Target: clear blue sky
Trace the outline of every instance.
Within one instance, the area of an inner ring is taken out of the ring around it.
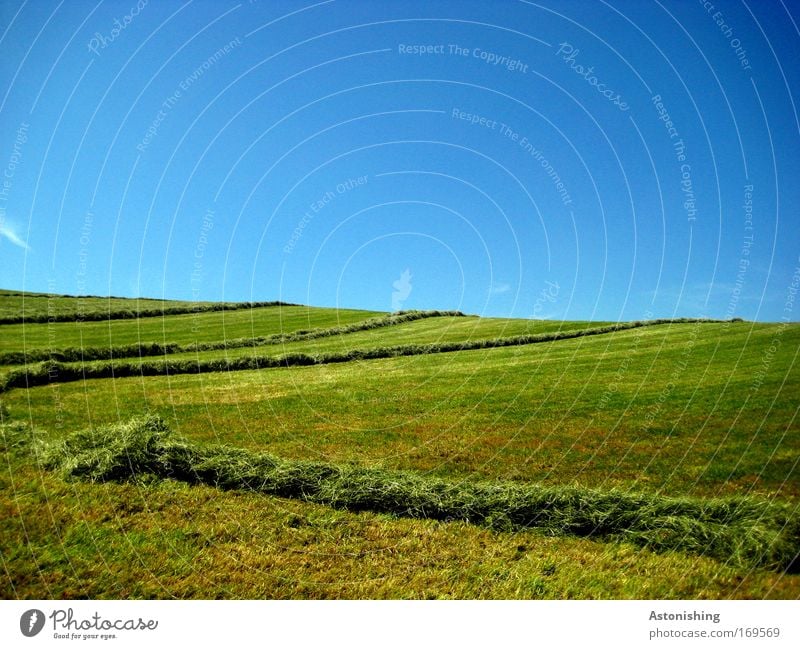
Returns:
[[[785,307],[800,260],[800,124],[798,120],[800,9],[796,3],[766,1],[454,2],[149,0],[94,1],[4,0],[0,5],[0,167],[0,287],[33,291],[214,300],[272,300],[381,310],[438,308],[501,316],[615,320],[678,316],[739,317],[762,320],[799,319],[800,306]]]

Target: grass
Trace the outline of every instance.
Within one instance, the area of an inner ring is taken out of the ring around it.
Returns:
[[[507,533],[459,522],[444,523],[427,519],[400,519],[368,512],[354,513],[299,501],[165,480],[151,485],[67,483],[48,472],[38,473],[26,466],[16,473],[16,498],[0,500],[0,536],[3,540],[3,561],[10,571],[0,578],[0,596],[7,598],[240,598],[251,599],[276,598],[460,598],[548,599],[589,598],[677,599],[725,597],[742,598],[796,598],[797,578],[763,570],[742,571],[713,560],[673,553],[655,554],[628,544],[600,543],[588,539],[544,536],[534,531]]]
[[[467,340],[348,349],[319,354],[311,354],[299,352],[268,356],[260,355],[213,356],[197,354],[195,358],[170,352],[178,348],[148,348],[147,352],[156,353],[160,350],[168,358],[163,361],[146,361],[114,360],[110,362],[63,363],[56,361],[47,361],[8,372],[0,381],[0,393],[16,387],[28,387],[81,380],[119,377],[194,374],[224,371],[240,371],[266,368],[319,365],[378,359],[529,345],[612,333],[650,326],[661,325],[672,321],[655,321],[624,323],[589,328],[561,329],[545,333],[487,339]],[[335,333],[381,328],[405,317],[369,320],[362,324],[336,328]],[[329,329],[289,336],[290,340],[313,339],[332,336]],[[80,354],[80,350],[69,350],[68,357]],[[420,319],[421,314],[409,314],[409,319]],[[237,347],[243,345],[243,341],[234,341]],[[692,321],[683,319],[680,324]]]
[[[398,395],[392,384],[426,386],[385,404],[377,400],[369,418],[347,419],[350,428],[365,428],[363,435],[346,435],[370,455],[381,452],[369,445],[369,431],[392,430],[395,438],[382,441],[408,465],[413,461],[413,468],[450,472],[461,471],[558,482],[589,481],[598,486],[636,484],[641,488],[699,492],[774,489],[786,495],[797,494],[798,474],[794,463],[798,448],[792,396],[797,390],[797,376],[790,353],[772,362],[769,381],[753,390],[759,361],[775,335],[776,327],[765,327],[754,332],[703,325],[703,339],[684,355],[693,326],[662,327],[550,344],[529,355],[522,350],[464,354],[443,366],[421,360],[411,373],[394,372],[390,380],[379,382],[371,394]],[[304,390],[305,411],[328,414],[327,420],[342,422],[343,409],[322,410],[326,397]],[[354,381],[337,386],[345,392],[358,383]],[[783,339],[790,345],[798,340],[795,332]],[[277,412],[286,399],[273,400]],[[289,430],[299,422],[286,417]],[[406,429],[420,432],[415,441]],[[389,364],[374,370],[378,373],[386,372]],[[346,437],[333,432],[332,439]]]
[[[174,438],[161,418],[149,416],[110,426],[81,431],[58,443],[40,445],[38,455],[45,468],[60,471],[63,476],[102,482],[154,477],[293,498],[353,511],[366,510],[406,517],[468,522],[506,530],[536,528],[548,535],[571,535],[629,542],[659,551],[678,551],[713,557],[736,567],[800,571],[800,521],[793,516],[795,508],[742,497],[717,500],[670,499],[662,497],[564,487],[551,488],[533,484],[450,482],[408,473],[282,460],[271,455],[223,446],[196,445]]]
[[[0,305],[0,324],[72,322],[81,321],[104,321],[118,319],[128,319],[220,311],[228,311],[273,306],[294,306],[280,302],[196,302],[113,297],[101,298],[86,296],[69,296],[4,292],[0,295],[3,299]]]
[[[49,324],[27,324],[3,325],[0,340],[0,352],[22,352],[33,349],[56,350],[69,347],[76,348],[92,347],[105,348],[123,345],[155,344],[191,344],[201,342],[214,342],[245,337],[264,336],[292,332],[297,330],[346,325],[380,315],[369,311],[292,306],[195,313],[162,317],[144,318],[140,320],[113,320],[105,322],[60,322]]]
[[[792,395],[797,393],[798,379],[790,353],[775,356],[762,386],[751,391],[762,357],[779,329],[775,326],[705,325],[684,368],[685,352],[695,325],[662,325],[606,335],[520,347],[304,367],[228,373],[89,381],[12,391],[3,397],[14,415],[56,432],[81,428],[88,421],[103,425],[153,409],[194,439],[272,451],[283,457],[373,465],[430,472],[449,478],[467,475],[562,484],[630,488],[672,494],[716,495],[755,492],[768,497],[800,497],[796,457],[800,451]],[[783,350],[798,342],[793,328],[785,333]]]
[[[395,327],[403,323],[437,317],[464,317],[460,312],[414,311],[396,313],[332,327],[323,327],[242,338],[230,338],[217,341],[191,343],[182,345],[178,343],[141,343],[130,345],[115,345],[107,347],[75,347],[44,349],[37,349],[0,353],[0,365],[14,365],[51,360],[59,362],[69,362],[152,356],[168,356],[179,359],[183,355],[197,355],[201,352],[221,350],[250,349],[264,346],[336,337],[355,332],[369,331],[385,327]]]
[[[378,328],[297,340],[295,332],[358,323],[381,314],[315,309],[305,307],[274,308],[82,324],[24,325],[24,335],[44,340],[44,349],[61,349],[88,332],[98,340],[82,346],[205,341],[217,344],[239,337],[280,335],[258,349],[263,357],[360,353],[344,362],[229,372],[227,366],[254,355],[248,348],[175,353],[145,363],[221,363],[224,371],[197,374],[103,378],[12,390],[1,396],[8,415],[27,424],[4,428],[3,468],[0,472],[0,592],[8,596],[177,597],[280,597],[795,598],[800,591],[800,576],[776,569],[787,559],[753,559],[775,540],[796,523],[800,484],[796,399],[800,386],[794,351],[800,346],[800,325],[691,322],[658,325],[532,344],[380,358],[390,348],[425,347],[585,330],[602,324],[520,321],[469,317],[435,317]],[[190,482],[167,479],[158,471],[120,482],[77,480],[31,461],[24,432],[33,424],[38,445],[65,449],[74,432],[90,426],[93,442],[144,412],[156,412],[180,438],[164,437],[165,449],[189,449],[205,473],[193,463]],[[241,478],[267,466],[294,475],[307,469],[325,476],[321,490],[263,492]],[[526,489],[549,497],[559,517],[534,528],[506,513]],[[0,351],[29,350],[20,325],[2,325]],[[439,521],[427,517],[431,498],[453,506]],[[490,494],[503,505],[498,509],[463,507]],[[746,517],[723,518],[723,503],[739,503]],[[660,507],[687,507],[673,522]],[[207,318],[208,328],[190,331],[193,317]],[[747,538],[747,552],[730,543]],[[637,532],[636,520],[653,523]],[[654,519],[633,515],[641,507]]]
[[[74,319],[80,314],[105,312],[123,310],[153,309],[167,306],[190,307],[195,303],[145,298],[132,298],[81,296],[69,296],[53,294],[8,291],[0,289],[0,319],[24,319],[28,321],[50,315],[62,316],[67,315]],[[214,303],[201,301],[200,305],[209,305]]]
[[[94,483],[64,479],[30,461],[28,426],[18,426],[16,435],[1,426],[0,449],[5,458],[0,476],[0,546],[5,573],[0,582],[2,598],[382,598],[653,599],[797,597],[799,577],[766,570],[743,570],[716,560],[673,552],[657,553],[626,543],[597,541],[576,537],[549,537],[535,530],[502,531],[458,521],[446,522],[332,509],[322,505],[246,491],[228,491],[171,480]]]
[[[254,351],[260,354],[266,352],[272,355],[302,354],[318,356],[329,354],[344,354],[353,349],[371,349],[391,347],[407,347],[425,345],[446,345],[456,343],[471,343],[475,341],[506,339],[528,336],[544,336],[606,326],[612,323],[542,321],[489,318],[470,316],[441,316],[434,319],[417,320],[395,325],[381,332],[373,328],[361,331],[355,330],[345,335],[315,338],[299,341],[289,338],[255,350],[250,348],[226,349],[223,354],[205,351],[170,354],[172,360],[189,359],[201,361],[219,358],[234,359],[253,355]]]

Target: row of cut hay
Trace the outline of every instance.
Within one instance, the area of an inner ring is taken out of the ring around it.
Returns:
[[[718,499],[672,498],[607,490],[500,482],[454,482],[406,472],[284,460],[266,454],[222,446],[194,445],[175,438],[160,417],[146,416],[122,423],[76,433],[59,443],[39,446],[37,455],[45,468],[58,471],[65,477],[96,481],[116,481],[156,476],[233,490],[246,490],[308,501],[353,511],[366,510],[406,517],[464,521],[506,531],[536,529],[550,535],[569,535],[628,542],[657,551],[675,551],[711,557],[738,567],[797,571],[800,546],[800,524],[791,505],[765,502],[749,497]]]
[[[172,343],[143,343],[102,347],[71,347],[55,349],[33,349],[22,352],[8,352],[0,353],[0,365],[18,365],[43,361],[74,362],[108,360],[116,358],[126,358],[164,356],[177,353],[210,351],[296,342],[381,328],[427,318],[450,316],[465,316],[461,311],[405,311],[366,320],[346,325],[245,338],[238,338],[212,342],[203,342],[186,344]]]
[[[279,356],[246,356],[235,358],[197,359],[167,359],[155,361],[116,361],[87,364],[71,364],[48,361],[10,371],[0,381],[0,393],[18,387],[28,388],[51,383],[62,383],[86,379],[117,378],[140,376],[158,376],[229,371],[245,371],[280,367],[303,366],[349,362],[359,360],[368,360],[526,345],[598,335],[648,326],[670,323],[695,322],[690,319],[636,321],[580,330],[560,331],[472,341],[414,344],[351,350],[314,355],[302,353],[292,353]]]
[[[30,323],[78,322],[87,321],[101,321],[121,319],[131,319],[221,311],[249,309],[278,306],[299,306],[294,304],[278,301],[269,301],[265,302],[225,302],[209,303],[181,306],[167,306],[156,308],[103,310],[78,311],[67,313],[36,313],[25,315],[4,316],[0,317],[0,325]]]

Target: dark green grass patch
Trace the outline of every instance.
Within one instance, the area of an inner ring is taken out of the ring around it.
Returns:
[[[149,416],[103,427],[81,431],[61,441],[37,446],[37,455],[43,466],[68,477],[98,482],[166,478],[230,490],[244,490],[297,499],[352,511],[370,511],[412,518],[467,522],[505,530],[536,529],[549,535],[565,535],[628,542],[657,551],[675,551],[711,557],[737,567],[797,571],[800,548],[800,524],[791,505],[741,497],[722,499],[673,498],[571,487],[545,487],[534,484],[447,481],[406,472],[284,460],[266,454],[217,445],[194,445],[174,437],[161,418]]]

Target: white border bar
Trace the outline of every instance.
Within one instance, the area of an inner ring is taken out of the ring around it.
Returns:
[[[690,646],[735,647],[800,647],[800,601],[579,601],[573,602],[481,601],[449,602],[385,601],[346,602],[292,601],[96,601],[0,601],[0,646],[5,647],[166,647],[210,647],[225,649],[229,647],[338,647],[380,649],[415,647],[553,647],[576,646],[625,648]],[[159,623],[154,630],[124,631],[80,630],[80,624],[112,624],[141,618]],[[45,627],[34,637],[25,637],[20,630],[20,617],[33,608],[45,613]],[[681,633],[714,633],[724,630],[737,632],[736,637],[664,637]],[[83,639],[83,635],[116,635],[114,639]],[[72,609],[72,625],[64,628],[67,610]],[[658,630],[662,636],[650,638]]]

